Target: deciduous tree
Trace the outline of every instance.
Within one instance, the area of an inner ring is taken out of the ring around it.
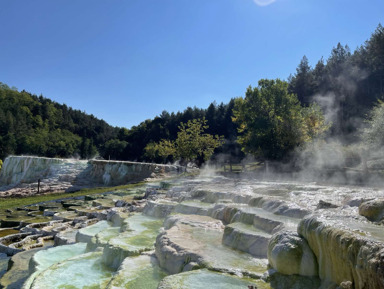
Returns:
[[[194,119],[180,124],[176,140],[172,141],[164,139],[157,143],[152,143],[146,146],[146,150],[147,156],[151,156],[154,157],[159,156],[165,159],[171,156],[175,159],[180,159],[184,163],[191,161],[196,161],[199,165],[208,160],[212,155],[215,149],[223,144],[223,137],[221,136],[208,134],[204,132],[208,127],[207,120],[203,119]]]
[[[259,86],[255,88],[249,87],[246,92],[245,98],[238,98],[235,103],[233,120],[238,124],[238,140],[244,152],[252,154],[257,157],[276,160],[281,160],[297,147],[324,132],[327,128],[320,110],[318,107],[313,107],[305,108],[301,107],[296,95],[288,93],[288,83],[279,79],[273,80],[264,79],[259,81]]]

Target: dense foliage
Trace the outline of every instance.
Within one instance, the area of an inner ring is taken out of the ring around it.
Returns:
[[[180,124],[193,119],[204,118],[212,125],[207,129],[206,133],[223,135],[227,139],[225,150],[232,146],[236,147],[236,128],[231,119],[234,99],[227,104],[219,104],[213,103],[206,109],[192,108],[188,107],[185,111],[171,114],[165,111],[160,115],[151,120],[147,120],[129,129],[112,127],[105,122],[85,113],[55,102],[41,96],[37,96],[24,91],[19,92],[14,88],[10,88],[5,84],[0,83],[0,159],[4,159],[7,155],[16,154],[20,155],[25,154],[52,157],[79,157],[85,159],[99,155],[106,159],[162,161],[151,157],[143,151],[148,143],[158,142],[163,139],[176,140]]]
[[[259,86],[255,88],[249,87],[244,98],[237,98],[234,110],[234,120],[239,126],[239,133],[238,140],[245,152],[250,153],[260,158],[273,159],[281,160],[285,157],[297,147],[321,135],[327,128],[322,114],[317,106],[302,107],[297,99],[296,95],[288,93],[288,83],[278,79],[276,80],[259,80]]]
[[[223,144],[223,136],[214,135],[214,136],[205,132],[209,127],[206,120],[204,119],[196,119],[190,120],[186,123],[181,123],[178,131],[176,140],[172,141],[164,139],[157,143],[150,143],[145,147],[146,155],[155,158],[160,157],[164,159],[179,160],[183,163],[186,163],[190,161],[196,161],[199,165],[210,159],[213,154],[215,149],[219,147]]]
[[[226,104],[213,103],[206,109],[188,107],[183,112],[171,113],[164,111],[153,119],[149,119],[129,129],[113,127],[93,116],[52,101],[47,98],[9,87],[5,84],[0,83],[0,160],[11,154],[29,154],[52,157],[64,157],[77,156],[85,159],[99,155],[106,159],[166,162],[182,155],[176,151],[175,143],[179,136],[179,128],[183,122],[186,130],[189,121],[205,118],[207,127],[204,133],[223,136],[223,146],[216,148],[213,157],[217,160],[229,159],[237,161],[244,157],[244,152],[271,159],[284,159],[296,147],[321,134],[326,128],[323,112],[327,121],[332,124],[329,134],[346,143],[358,140],[358,129],[369,112],[384,95],[384,29],[380,24],[367,41],[353,52],[345,45],[338,44],[333,48],[329,57],[318,61],[313,69],[309,64],[308,59],[304,56],[298,66],[295,73],[289,77],[288,82],[277,80],[262,80],[256,88],[249,87],[244,98],[232,99]],[[372,125],[378,121],[376,115],[382,105],[378,105],[371,114],[371,120],[363,138],[373,139]],[[200,154],[199,159],[207,159]]]
[[[310,67],[308,60],[305,55],[297,68],[296,72],[289,80],[289,91],[296,94],[302,104],[307,105],[314,101],[319,103],[325,109],[327,114],[331,119],[333,123],[332,132],[335,135],[342,136],[346,142],[356,141],[356,131],[359,127],[359,124],[377,100],[384,96],[384,29],[382,25],[378,25],[378,27],[366,42],[352,53],[347,45],[344,46],[339,43],[332,49],[331,54],[326,62],[322,59],[318,61],[314,68]]]
[[[110,139],[117,135],[118,129],[112,127],[102,120],[97,119],[92,115],[88,115],[82,112],[57,103],[41,96],[39,97],[23,91],[19,92],[15,89],[10,89],[7,85],[0,83],[0,159],[11,154],[30,154],[51,157],[63,157],[78,156],[84,158],[92,157],[99,151],[104,150],[104,144]]]

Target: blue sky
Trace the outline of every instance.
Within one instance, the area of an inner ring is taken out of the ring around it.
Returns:
[[[227,102],[233,97],[242,96],[249,85],[256,86],[260,78],[274,78],[287,79],[290,73],[294,73],[302,57],[306,55],[313,67],[322,56],[327,60],[331,50],[338,42],[349,45],[352,51],[370,37],[379,23],[384,24],[384,1],[379,0],[211,0],[5,0],[0,0],[0,82],[46,97],[96,116],[115,126],[131,127],[166,110],[170,112],[182,111],[188,106],[205,108],[212,102]]]

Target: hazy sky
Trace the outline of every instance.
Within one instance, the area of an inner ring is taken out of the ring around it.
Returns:
[[[242,96],[249,85],[255,86],[260,78],[277,78],[286,79],[293,72],[305,54],[313,67],[322,56],[327,60],[331,50],[338,42],[349,45],[352,51],[370,37],[379,23],[384,24],[384,0],[167,0],[0,0],[0,82],[46,97],[96,116],[115,126],[130,127],[159,114],[164,110],[176,112],[190,106],[205,108],[212,102],[227,102],[233,97]]]

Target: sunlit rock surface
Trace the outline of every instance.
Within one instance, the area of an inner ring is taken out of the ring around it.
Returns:
[[[182,173],[184,170],[181,166],[155,164],[121,161],[109,161],[93,160],[87,161],[71,159],[64,159],[24,156],[9,156],[4,161],[0,174],[0,197],[13,196],[19,196],[35,194],[39,191],[40,193],[49,192],[72,191],[85,187],[104,186],[113,186],[125,184],[132,182],[142,181],[150,178],[154,179]]]
[[[301,222],[298,229],[298,233],[306,239],[310,247],[316,256],[318,263],[320,279],[324,282],[332,282],[338,285],[344,282],[351,282],[353,288],[384,288],[384,263],[383,228],[378,226],[356,222],[355,219],[326,217],[322,216],[313,216],[305,219]]]
[[[101,184],[108,185],[117,185],[135,181],[141,181],[147,178],[154,178],[183,172],[183,168],[179,166],[144,163],[121,161],[114,161],[93,160],[89,161],[90,169],[86,173],[86,177]]]
[[[379,189],[290,182],[273,182],[208,175],[202,175],[195,177],[174,178],[166,183],[152,183],[133,189],[95,196],[88,196],[78,201],[67,200],[1,212],[0,217],[4,237],[14,234],[24,233],[55,237],[55,245],[72,243],[80,247],[60,246],[49,249],[43,249],[33,257],[29,267],[31,271],[24,270],[23,276],[10,282],[11,273],[17,276],[16,269],[7,272],[1,280],[2,284],[24,284],[23,289],[40,288],[61,288],[153,288],[232,288],[253,286],[258,288],[293,289],[378,288],[382,288],[382,260],[384,235],[381,219],[376,217],[373,222],[359,214],[359,207],[368,201],[384,199],[384,192]],[[48,219],[32,224],[32,219],[42,217]],[[25,219],[31,220],[31,225],[26,224]],[[110,170],[110,177],[116,173]]]
[[[384,217],[384,199],[381,199],[377,200],[372,200],[364,202],[362,202],[359,206],[359,214],[367,218],[368,220],[373,221],[381,221]]]
[[[314,254],[308,244],[307,241],[293,232],[286,231],[284,232],[280,232],[273,235],[269,243],[268,250],[268,259],[271,266],[280,273],[287,275],[318,276],[318,267],[317,260]]]
[[[193,220],[190,222],[177,222],[170,228],[159,235],[156,240],[156,255],[162,268],[166,269],[169,273],[174,274],[199,268],[210,268],[216,271],[224,272],[239,273],[256,277],[262,275],[266,268],[266,260],[253,258],[251,255],[239,252],[227,247],[222,244],[223,230],[219,227],[206,225],[202,222],[197,222]],[[216,223],[211,218],[211,223]]]
[[[224,232],[222,243],[226,245],[235,249],[249,253],[254,256],[262,258],[266,258],[268,245],[271,235],[267,233],[257,229],[252,226],[241,223],[233,223],[226,226]]]

